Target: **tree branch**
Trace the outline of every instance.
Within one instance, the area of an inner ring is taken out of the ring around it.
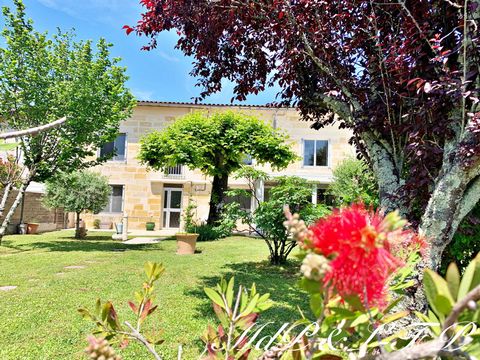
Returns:
[[[131,332],[132,333],[122,332],[122,333],[135,339],[144,345],[147,349],[154,357],[157,360],[162,360],[162,358],[158,354],[151,344],[143,337],[143,335],[138,332],[129,322],[125,321],[125,325],[130,328]]]
[[[65,123],[67,119],[68,118],[64,117],[48,124],[43,125],[29,129],[16,131],[2,134],[0,134],[0,139],[4,140],[12,138],[20,137],[25,136],[33,136],[50,129],[58,127]]]
[[[391,353],[387,353],[375,356],[371,355],[362,358],[361,360],[414,360],[435,357],[442,354],[446,355],[447,354],[453,355],[454,353],[445,348],[445,346],[449,340],[446,336],[442,337],[434,340],[407,348],[401,349]],[[480,299],[480,285],[469,292],[465,297],[455,304],[450,314],[445,321],[442,327],[442,334],[446,335],[446,332],[457,323],[459,317],[464,310],[468,308],[471,302],[477,303]],[[468,354],[462,353],[463,357],[470,358]]]

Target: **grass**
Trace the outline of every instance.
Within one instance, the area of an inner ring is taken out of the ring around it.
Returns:
[[[159,347],[165,359],[176,359],[176,350],[179,343],[184,346],[184,359],[196,359],[203,349],[200,338],[208,323],[215,324],[215,318],[210,304],[203,291],[204,286],[214,286],[221,277],[235,275],[238,284],[249,285],[255,282],[260,293],[270,292],[276,305],[264,314],[264,321],[272,321],[279,326],[285,322],[292,322],[299,318],[298,306],[305,309],[307,298],[295,285],[297,265],[284,268],[273,268],[265,262],[269,252],[262,240],[239,237],[233,237],[220,241],[199,243],[197,247],[202,253],[191,256],[175,256],[175,241],[165,241],[151,245],[126,245],[111,240],[110,233],[93,233],[85,240],[74,240],[69,230],[40,235],[16,236],[5,237],[0,250],[0,286],[15,285],[18,289],[0,293],[0,359],[82,359],[86,336],[92,331],[93,325],[80,317],[76,310],[80,307],[93,308],[97,298],[113,301],[122,320],[132,320],[133,316],[126,303],[143,282],[143,264],[147,261],[163,262],[167,270],[158,283],[156,302],[160,304],[158,312],[150,321],[153,326],[164,330],[165,343]],[[134,344],[119,353],[126,359],[150,359],[143,348]],[[64,269],[73,266],[86,266],[81,269]],[[273,332],[275,327],[267,327]]]

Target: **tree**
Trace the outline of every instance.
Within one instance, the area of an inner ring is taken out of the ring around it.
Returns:
[[[286,142],[286,135],[268,125],[254,117],[231,111],[214,113],[210,115],[203,112],[196,112],[188,114],[178,119],[171,125],[161,132],[154,131],[142,139],[139,159],[153,169],[166,171],[169,166],[184,165],[192,169],[198,169],[207,176],[213,177],[209,214],[207,224],[214,225],[218,220],[223,206],[228,183],[229,175],[240,168],[247,157],[251,157],[259,164],[269,163],[275,169],[284,168],[297,157]]]
[[[63,208],[66,212],[76,212],[76,227],[75,238],[82,238],[80,230],[80,214],[85,211],[89,211],[95,214],[103,210],[109,202],[109,197],[111,193],[111,188],[108,182],[108,178],[99,174],[86,171],[80,171],[69,173],[60,173],[46,182],[46,192],[43,201],[46,206],[50,208]]]
[[[124,68],[118,66],[120,58],[111,59],[109,51],[111,45],[103,39],[99,40],[95,50],[91,41],[75,41],[72,33],[59,32],[51,38],[34,30],[32,21],[26,19],[25,8],[21,0],[14,0],[16,13],[7,7],[3,8],[5,27],[2,33],[6,45],[0,49],[0,116],[5,127],[19,130],[37,128],[45,131],[27,132],[17,138],[23,163],[27,170],[12,208],[6,215],[0,228],[0,239],[4,234],[8,224],[30,181],[45,181],[60,171],[69,172],[98,164],[106,158],[96,159],[96,150],[103,144],[112,140],[117,136],[120,122],[128,117],[134,104],[133,97],[125,85],[127,78]],[[62,117],[66,117],[60,127],[44,127]]]
[[[207,0],[195,1],[150,0],[141,2],[146,10],[136,27],[125,26],[127,33],[135,31],[152,39],[145,49],[150,50],[156,46],[156,37],[160,32],[176,29],[180,37],[177,47],[195,59],[192,74],[199,77],[199,85],[203,87],[200,99],[220,90],[222,78],[227,78],[236,82],[235,99],[244,100],[248,94],[257,93],[269,85],[277,83],[281,86],[280,103],[298,106],[305,120],[313,120],[315,129],[335,122],[354,131],[352,141],[371,165],[378,181],[381,207],[387,210],[398,209],[423,230],[431,242],[431,266],[438,266],[443,248],[449,243],[461,220],[480,199],[480,116],[479,107],[480,69],[477,23],[480,16],[479,0],[437,1],[430,0],[410,1],[390,0],[379,2],[369,0],[295,1],[238,0],[212,1]]]
[[[257,185],[259,181],[266,181],[270,179],[265,172],[248,166],[244,166],[234,174],[236,179],[245,179],[248,185],[247,189],[236,189],[228,191],[228,195],[233,196],[253,197],[255,204],[252,211],[243,210],[238,202],[232,202],[226,205],[223,213],[221,222],[225,222],[227,225],[241,223],[248,226],[249,230],[264,240],[269,248],[271,263],[276,265],[285,263],[290,253],[296,247],[297,242],[291,238],[290,233],[284,225],[285,221],[284,207],[288,206],[293,212],[299,214],[308,226],[331,212],[325,205],[313,205],[311,201],[314,184],[302,178],[294,176],[286,176],[275,178],[275,186],[270,190],[268,200],[262,201],[257,195]]]
[[[329,186],[328,193],[334,197],[336,205],[348,205],[360,201],[369,206],[378,207],[378,188],[374,174],[364,161],[353,158],[347,158],[338,164],[333,171],[333,181]]]

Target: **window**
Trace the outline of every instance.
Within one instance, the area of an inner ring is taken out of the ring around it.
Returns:
[[[239,195],[231,196],[227,196],[225,199],[225,204],[233,203],[237,203],[240,204],[240,209],[250,212],[251,210],[252,201],[252,197],[251,196],[247,196],[243,194]]]
[[[246,165],[253,165],[253,159],[251,155],[245,155],[242,161],[243,164]]]
[[[304,140],[304,157],[303,166],[328,166],[328,140]]]
[[[118,135],[116,139],[112,142],[104,144],[100,150],[100,157],[109,156],[114,154],[111,160],[116,161],[124,161],[126,158],[126,134],[123,133]]]
[[[317,188],[317,204],[324,204],[328,206],[333,206],[334,204],[334,199],[333,195],[327,194],[327,189],[323,188]]]
[[[165,172],[165,176],[170,177],[179,177],[179,178],[183,176],[183,165],[175,165],[177,166],[169,167],[167,168]]]
[[[124,189],[123,185],[111,185],[112,191],[107,205],[102,212],[113,213],[121,213],[123,210],[123,195]]]

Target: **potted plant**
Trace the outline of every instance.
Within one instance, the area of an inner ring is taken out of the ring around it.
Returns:
[[[196,242],[199,235],[196,232],[196,222],[194,219],[194,213],[196,208],[196,204],[192,201],[190,201],[187,207],[182,215],[184,223],[185,232],[178,233],[176,234],[177,246],[177,255],[183,255],[194,254],[196,247]]]
[[[146,230],[149,231],[154,231],[155,227],[155,222],[153,220],[153,215],[154,214],[150,213],[150,221],[146,222]]]
[[[32,219],[32,221],[27,223],[27,234],[36,234],[39,226],[39,224],[36,219]]]
[[[93,222],[93,225],[94,229],[100,229],[101,220],[97,218],[97,220],[96,218]]]

